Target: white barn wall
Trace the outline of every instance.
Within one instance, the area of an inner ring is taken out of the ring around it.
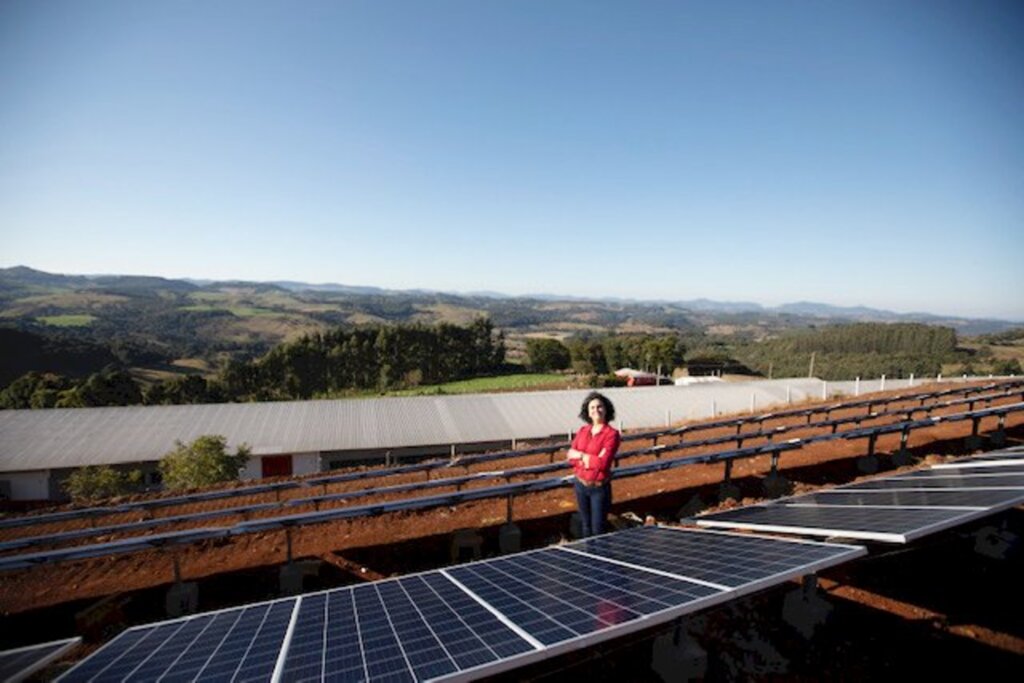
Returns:
[[[305,475],[317,473],[321,471],[320,462],[320,452],[311,452],[309,453],[301,453],[293,454],[293,473],[296,475]]]
[[[245,466],[239,474],[239,478],[244,481],[248,481],[261,478],[262,469],[261,456],[251,456],[247,461]]]

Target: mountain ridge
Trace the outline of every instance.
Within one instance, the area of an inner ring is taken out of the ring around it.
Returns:
[[[139,275],[109,274],[73,275],[51,273],[20,265],[0,269],[0,283],[39,286],[61,286],[81,288],[129,288],[135,290],[151,287],[164,287],[177,290],[229,287],[275,288],[294,293],[304,292],[392,297],[413,296],[450,296],[468,299],[479,298],[516,301],[570,302],[650,306],[669,305],[697,312],[726,314],[759,313],[778,315],[795,315],[815,318],[880,322],[918,322],[930,324],[951,324],[956,327],[990,323],[1000,327],[1024,322],[1009,319],[938,314],[920,311],[905,313],[865,306],[840,306],[821,302],[799,301],[770,306],[747,301],[718,301],[705,298],[687,299],[644,299],[600,296],[592,297],[543,293],[512,295],[494,291],[479,291],[461,292],[421,288],[411,289],[391,289],[372,286],[331,283],[310,283],[292,280],[253,281],[232,279],[226,280],[179,278]]]

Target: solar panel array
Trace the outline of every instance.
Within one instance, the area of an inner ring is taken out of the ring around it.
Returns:
[[[65,674],[61,681],[190,680],[199,679],[298,681],[408,681],[479,678],[668,621],[682,615],[861,556],[867,552],[863,547],[769,538],[692,529],[641,527],[565,545],[403,577],[130,629]]]
[[[819,492],[782,499],[771,503],[745,507],[703,516],[696,521],[700,526],[768,531],[816,536],[852,538],[902,543],[1024,503],[1024,462],[1020,462],[1021,449],[1008,449],[952,463],[952,469],[939,467],[875,479]]]
[[[0,570],[22,568],[41,563],[136,551],[147,548],[310,523],[325,522],[406,510],[415,510],[481,499],[516,495],[562,487],[568,480],[565,476],[457,491],[458,492],[365,505],[270,517],[243,522],[227,527],[212,527],[129,538],[111,542],[0,557]],[[975,420],[1024,410],[1024,402],[982,410],[808,437],[758,446],[660,461],[618,468],[616,477],[634,476],[697,463],[724,462],[766,453],[778,454],[808,444],[826,440],[870,438],[872,445],[877,435],[900,432],[907,433],[912,429],[931,426],[942,421]],[[299,504],[365,496],[375,494],[453,486],[490,477],[504,477],[508,480],[520,474],[535,474],[564,469],[560,463],[488,473],[477,473],[463,477],[371,489],[345,494],[324,495],[296,501],[240,507],[227,510],[197,513],[193,519],[204,519],[235,511],[244,513]],[[87,530],[76,530],[60,534],[18,539],[0,544],[0,551],[93,535]],[[663,453],[701,444],[683,443],[670,446],[656,446],[625,453],[623,458]],[[98,530],[93,528],[92,533],[142,529],[164,523],[160,520],[145,520]],[[814,526],[813,520],[792,512],[779,514],[788,525],[795,520],[805,520],[805,526]],[[831,513],[824,513],[820,524],[831,523],[836,516]],[[753,512],[736,512],[746,525]],[[864,531],[875,534],[879,525],[869,523]],[[836,531],[831,527],[822,527],[822,533]],[[890,534],[884,539],[892,541],[895,537]],[[866,515],[858,512],[858,520]],[[179,521],[194,517],[182,516]],[[999,465],[1015,462],[1011,459]],[[711,438],[706,443],[719,441]]]
[[[66,639],[8,650],[0,652],[0,681],[7,683],[16,683],[27,678],[61,656],[82,641],[80,637]]]
[[[423,472],[448,467],[450,463],[442,460],[322,476],[296,481],[271,482],[212,491],[99,507],[0,519],[0,528],[23,526],[67,519],[115,514],[138,509],[148,510],[186,503],[215,500],[238,496],[257,494],[415,472]],[[868,414],[858,418],[845,418],[821,424],[856,422],[892,413],[871,413],[871,407],[915,400],[927,400],[957,394],[968,396],[998,389],[1001,394],[985,397],[967,398],[933,407],[945,407],[969,401],[990,400],[1011,396],[1024,380],[1011,380],[972,387],[960,387],[940,391],[871,399],[747,416],[708,421],[676,428],[624,435],[624,441],[670,435],[679,435],[726,426],[735,426],[738,430],[745,424],[761,425],[764,421],[798,415],[807,416],[810,427],[810,416],[824,412],[827,416],[831,411],[865,406],[869,408]],[[541,453],[553,453],[564,448],[567,443],[493,453],[459,456],[458,464],[470,464]],[[770,432],[736,435],[745,438],[768,436]],[[707,442],[718,443],[730,440],[725,436]],[[697,442],[690,445],[695,447],[706,442]]]
[[[209,527],[153,534],[96,544],[83,545],[0,557],[0,570],[25,568],[44,563],[131,552],[151,548],[294,526],[356,518],[398,511],[409,511],[456,504],[474,500],[510,496],[561,488],[570,483],[571,475],[552,478],[503,484],[429,496],[270,517],[237,523],[229,527]],[[707,463],[754,456],[758,454],[795,449],[800,444],[788,442],[658,461],[619,468],[615,476],[621,478],[641,475],[697,463]],[[68,536],[81,536],[79,532],[69,532]],[[555,469],[565,469],[561,464]],[[145,522],[132,525],[149,524]]]

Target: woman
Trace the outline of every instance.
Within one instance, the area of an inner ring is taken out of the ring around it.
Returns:
[[[597,392],[591,392],[583,402],[579,416],[586,424],[577,432],[567,453],[567,459],[575,474],[575,489],[582,525],[582,536],[586,537],[603,533],[606,516],[611,504],[611,472],[620,443],[620,433],[608,423],[615,418],[614,406],[608,398]]]

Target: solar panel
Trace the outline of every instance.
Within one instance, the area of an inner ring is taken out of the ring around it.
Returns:
[[[61,682],[145,680],[178,681],[205,680],[265,681],[270,679],[291,618],[296,599],[292,598],[200,615],[128,630],[59,678]]]
[[[177,543],[187,543],[204,539],[226,537],[229,533],[229,528],[210,527],[164,533],[130,538],[95,544],[78,546],[41,552],[0,557],[0,569],[10,569],[30,567],[40,563],[102,556],[125,552],[130,552]]]
[[[980,509],[1011,506],[1024,500],[1024,487],[1018,488],[997,489],[981,488],[962,490],[849,490],[840,489],[791,498],[779,502],[784,505],[881,506],[906,508],[919,507],[937,508],[942,507],[958,507]]]
[[[978,474],[998,474],[1003,473],[1024,474],[1024,462],[1014,459],[999,461],[1000,462],[990,460],[971,463],[965,463],[962,465],[935,465],[932,469],[938,473],[947,474],[953,472],[958,472]]]
[[[627,535],[615,534],[595,537],[570,544],[564,547],[623,562],[631,562],[640,554],[645,566],[694,580],[709,582],[729,588],[778,579],[797,568],[803,573],[815,572],[820,562],[832,563],[841,545],[763,537],[747,534],[726,534],[709,532],[705,530],[673,529],[666,530],[655,527],[641,527]]]
[[[931,476],[897,477],[871,480],[843,487],[844,490],[880,490],[884,489],[913,490],[992,488],[1011,488],[1024,487],[1024,474],[963,474],[940,471]]]
[[[587,558],[553,548],[445,570],[445,574],[485,601],[546,647],[584,636],[609,627],[721,594],[722,589],[601,560],[593,557]]]
[[[1024,502],[1024,467],[1014,463],[1015,450],[1006,449],[977,457],[974,467],[941,468],[935,467],[783,499],[770,503],[705,515],[696,522],[705,527],[749,529],[816,536],[834,536],[904,543],[917,537],[988,515]]]
[[[873,540],[895,543],[905,543],[924,535],[965,522],[988,513],[987,510],[942,509],[900,509],[896,508],[847,506],[837,507],[811,507],[774,504],[750,506],[704,516],[697,519],[699,526],[744,529],[805,535]]]
[[[135,680],[412,681],[485,676],[664,622],[681,615],[807,573],[863,555],[864,548],[694,530],[639,528],[572,544],[388,580],[130,629],[67,673],[61,681],[112,681]],[[636,549],[626,560],[620,559],[627,548]]]
[[[534,651],[537,647],[437,571],[413,576],[303,597],[283,668],[282,680],[290,681],[353,680],[424,680],[469,670],[519,654]]]
[[[81,637],[65,639],[8,650],[0,652],[0,681],[7,683],[16,683],[23,680],[47,665],[81,642]]]
[[[981,454],[960,459],[950,462],[933,465],[931,469],[950,469],[1011,466],[1018,467],[1024,466],[1024,450],[1008,449],[1009,450]]]

